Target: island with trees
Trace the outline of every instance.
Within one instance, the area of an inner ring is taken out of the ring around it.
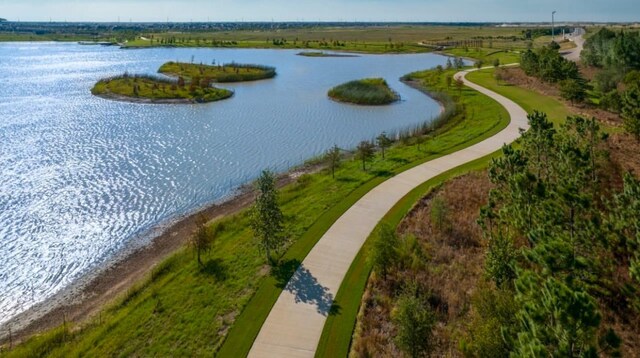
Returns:
[[[337,101],[361,105],[385,105],[393,103],[400,100],[400,96],[390,88],[388,84],[384,79],[378,78],[368,78],[349,82],[333,88],[328,93],[329,97]]]
[[[131,75],[127,73],[123,75],[99,80],[91,91],[93,95],[108,99],[142,103],[170,104],[189,103],[207,103],[226,99],[233,96],[233,91],[213,86],[213,82],[225,83],[251,81],[272,78],[276,75],[275,68],[266,66],[235,64],[213,65],[173,62],[168,62],[161,66],[158,72],[169,77],[142,75]]]
[[[218,65],[209,65],[188,63],[176,62],[168,62],[160,67],[159,72],[166,75],[191,79],[208,79],[213,82],[224,83],[254,81],[272,78],[276,76],[276,70],[272,67],[257,65],[250,65],[233,63]]]
[[[233,97],[233,91],[212,86],[210,80],[204,79],[192,80],[188,82],[182,77],[174,79],[143,75],[131,75],[126,73],[122,75],[104,79],[98,81],[91,91],[93,95],[107,99],[139,103],[171,104],[209,103]]]

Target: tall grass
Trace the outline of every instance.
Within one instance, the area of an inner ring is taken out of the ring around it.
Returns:
[[[392,103],[400,99],[399,95],[390,88],[385,80],[380,78],[366,79],[352,81],[335,87],[328,92],[329,97],[342,102],[347,102],[362,105],[383,105]]]

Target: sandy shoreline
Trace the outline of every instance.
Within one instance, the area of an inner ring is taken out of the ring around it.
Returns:
[[[194,212],[166,223],[162,223],[151,229],[146,237],[147,244],[139,245],[139,240],[134,240],[129,247],[94,270],[85,274],[79,279],[53,296],[19,314],[0,326],[0,344],[7,343],[10,328],[14,344],[31,336],[61,325],[65,322],[82,323],[95,316],[109,304],[135,284],[146,278],[153,268],[185,245],[195,230],[202,214],[210,221],[221,217],[235,214],[248,207],[253,203],[256,193],[249,182],[240,187],[235,195],[224,201],[212,204]],[[302,174],[316,172],[323,169],[322,163],[313,165],[302,165],[278,176],[278,187],[282,187],[294,181]],[[445,109],[443,104],[415,82],[402,80],[405,84],[427,95],[440,105],[440,115]]]

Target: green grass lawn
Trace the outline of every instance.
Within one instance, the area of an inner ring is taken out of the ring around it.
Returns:
[[[168,75],[184,77],[188,81],[208,79],[217,82],[234,82],[253,81],[275,77],[276,73],[275,68],[265,66],[253,65],[246,65],[231,63],[232,64],[210,65],[184,63],[178,62],[167,62],[161,66],[158,72]]]
[[[159,78],[155,78],[147,76],[138,76],[124,75],[98,81],[90,92],[95,95],[108,97],[113,95],[126,97],[134,99],[165,100],[183,100],[197,102],[211,102],[229,98],[234,94],[230,90],[199,84],[191,86],[190,84],[181,84]]]
[[[488,69],[486,70],[476,71],[471,73],[466,76],[467,79],[506,97],[517,103],[529,113],[535,110],[547,113],[550,120],[557,124],[563,122],[567,116],[573,115],[565,105],[557,99],[543,95],[531,90],[503,83],[498,83],[494,77],[495,69]]]
[[[329,97],[338,101],[362,105],[381,105],[390,104],[399,100],[399,95],[391,89],[385,80],[381,78],[371,78],[353,81],[332,88],[328,93]]]
[[[491,66],[497,58],[501,64],[519,63],[520,59],[520,50],[524,49],[509,50],[485,48],[470,48],[466,49],[462,48],[454,48],[452,49],[447,49],[444,53],[453,56],[469,58],[483,61],[484,66]]]

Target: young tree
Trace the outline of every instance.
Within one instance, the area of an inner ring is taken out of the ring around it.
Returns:
[[[273,173],[268,170],[264,170],[257,181],[258,196],[256,198],[254,206],[251,212],[251,224],[255,237],[259,239],[262,247],[265,251],[268,260],[272,265],[274,262],[271,253],[281,247],[284,241],[283,230],[283,215],[279,206],[278,199],[278,193],[275,184],[275,178]]]
[[[574,79],[568,79],[561,82],[560,87],[561,95],[564,99],[569,100],[572,104],[576,103],[580,103],[584,101],[587,95],[584,82],[580,80]]]
[[[452,84],[453,80],[453,77],[451,75],[447,75],[445,79],[447,87],[448,88],[450,88]]]
[[[378,147],[381,149],[382,154],[382,158],[385,159],[385,154],[386,148],[390,147],[392,143],[392,141],[386,134],[386,132],[383,132],[376,138]]]
[[[456,69],[460,69],[464,67],[464,60],[462,58],[458,57],[456,57],[454,61],[454,64]]]
[[[204,253],[208,253],[210,250],[214,240],[214,233],[208,225],[207,227],[207,218],[202,214],[199,218],[197,223],[198,227],[195,232],[192,236],[190,240],[190,245],[196,253],[198,266],[202,266],[201,255]]]
[[[453,68],[453,64],[450,57],[448,59],[447,57],[446,68],[448,70],[449,70]]]
[[[375,152],[375,148],[373,144],[368,141],[362,141],[358,146],[356,150],[356,158],[362,161],[363,170],[366,170],[366,162],[370,161],[374,158]]]
[[[478,70],[482,68],[484,64],[485,63],[481,60],[477,60],[474,64],[475,66]]]
[[[386,223],[384,223],[374,237],[374,240],[368,258],[370,261],[375,272],[381,274],[385,279],[389,268],[397,261],[398,253],[397,254],[398,239],[394,229]]]
[[[449,214],[446,202],[440,195],[432,200],[431,207],[430,217],[433,224],[437,229],[441,231],[445,228],[445,224],[447,223]]]
[[[495,60],[494,58],[493,65],[496,70],[500,67],[500,61],[497,57]]]
[[[625,91],[622,97],[622,115],[626,131],[636,138],[636,140],[640,141],[640,86],[633,86]]]
[[[462,90],[464,87],[464,81],[460,78],[456,78],[455,83],[455,87],[457,88],[459,95],[460,96],[461,96]]]
[[[339,166],[342,158],[341,157],[341,153],[340,149],[337,145],[333,145],[335,146],[329,150],[325,153],[325,159],[329,164],[331,170],[332,176],[335,180],[335,171]]]
[[[406,294],[399,299],[393,315],[393,320],[397,328],[396,343],[408,356],[414,358],[426,356],[432,344],[432,331],[435,325],[436,320],[427,302],[418,295],[412,294]]]

